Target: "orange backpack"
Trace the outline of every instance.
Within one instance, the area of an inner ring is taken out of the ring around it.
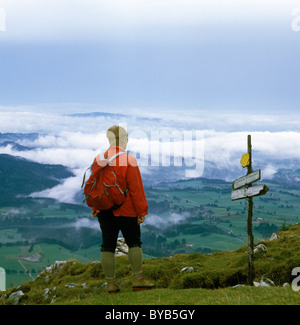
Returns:
[[[119,185],[116,174],[114,172],[113,166],[111,166],[112,161],[120,155],[127,153],[125,152],[119,152],[113,156],[109,159],[99,160],[96,157],[93,163],[85,172],[81,188],[84,186],[84,192],[85,200],[88,206],[96,210],[102,210],[115,209],[121,206],[124,202],[128,191],[128,187],[122,190]],[[91,174],[88,180],[87,180],[85,184],[86,171],[90,170]]]

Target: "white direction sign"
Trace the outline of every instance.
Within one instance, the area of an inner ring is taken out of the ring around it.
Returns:
[[[254,186],[252,187],[239,189],[232,191],[231,196],[232,201],[236,200],[243,199],[250,197],[258,196],[266,194],[269,189],[268,186],[264,185],[257,185],[259,186]]]
[[[249,185],[255,182],[260,180],[261,178],[261,171],[260,169],[258,170],[240,178],[239,178],[233,182],[232,187],[235,190],[240,188],[246,185]]]

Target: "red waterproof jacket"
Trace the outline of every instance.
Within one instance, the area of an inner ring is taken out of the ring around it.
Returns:
[[[132,217],[145,216],[148,214],[148,206],[144,190],[144,188],[140,172],[136,158],[129,154],[122,154],[115,159],[112,163],[114,167],[114,171],[117,177],[119,184],[122,189],[128,188],[127,196],[123,204],[117,209],[113,210],[113,214],[116,216]],[[113,145],[104,153],[104,158],[107,159],[119,152],[125,152],[123,149],[117,146]],[[95,160],[98,158],[96,156]]]

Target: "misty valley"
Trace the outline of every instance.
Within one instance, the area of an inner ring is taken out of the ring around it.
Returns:
[[[70,177],[70,171],[62,166],[51,165],[51,167],[23,160],[7,155],[1,155],[1,184],[0,229],[0,253],[1,267],[5,268],[7,275],[7,287],[19,284],[37,276],[43,269],[58,260],[76,259],[83,262],[100,259],[101,234],[97,218],[92,217],[90,209],[82,203],[82,193],[78,193],[78,204],[61,203],[53,199],[28,197],[34,188],[52,186],[59,183],[59,179]],[[198,252],[206,254],[216,251],[237,249],[247,243],[246,221],[247,215],[247,201],[231,202],[231,183],[223,180],[198,178],[168,182],[162,182],[155,185],[144,184],[150,212],[142,226],[143,253],[145,258],[172,256],[176,254]],[[270,188],[268,195],[254,199],[254,210],[253,229],[256,241],[267,238],[287,225],[299,223],[300,189],[296,186],[292,187],[282,181],[284,177],[284,171],[277,177],[282,179],[280,184],[275,180],[265,182]],[[22,174],[21,178],[15,177],[17,170]],[[289,178],[292,172],[288,172]],[[295,176],[300,172],[296,171]]]

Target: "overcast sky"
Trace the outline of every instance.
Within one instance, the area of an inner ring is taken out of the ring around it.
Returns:
[[[130,138],[128,149],[132,151],[152,145],[157,157],[160,148],[150,136],[152,131],[167,132],[197,130],[204,131],[204,153],[205,163],[213,163],[218,167],[240,168],[239,162],[241,154],[245,153],[247,134],[251,133],[255,159],[263,169],[263,177],[272,177],[280,166],[278,160],[290,163],[285,166],[299,168],[300,152],[300,64],[300,0],[0,0],[0,132],[39,132],[40,136],[33,143],[19,142],[26,146],[33,146],[35,150],[15,151],[10,144],[1,148],[0,152],[16,155],[43,163],[63,164],[69,166],[74,170],[76,177],[68,179],[63,185],[51,190],[44,195],[52,197],[63,197],[67,202],[71,202],[81,183],[82,173],[97,153],[106,149],[105,130],[113,124],[120,123],[128,127]],[[122,118],[118,116],[81,117],[64,114],[95,112],[94,111],[121,113],[129,115]],[[147,167],[142,169],[143,174],[148,172]],[[145,117],[142,121],[135,116]],[[193,140],[185,144],[189,147]]]
[[[85,0],[0,0],[0,68],[0,104],[2,112],[10,107],[37,106],[50,103],[62,108],[65,103],[83,104],[87,111],[89,107],[113,111],[131,108],[147,111],[167,109],[178,112],[188,108],[197,110],[255,112],[261,113],[288,112],[297,112],[300,98],[300,70],[299,66],[300,48],[300,15],[297,11],[300,1],[286,0]],[[51,110],[54,105],[43,105],[43,109]]]

